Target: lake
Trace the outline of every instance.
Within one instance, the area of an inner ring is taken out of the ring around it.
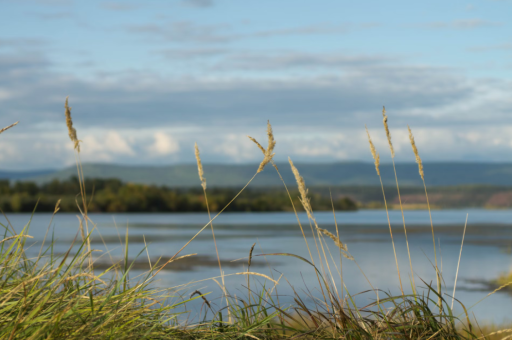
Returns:
[[[444,278],[443,291],[451,296],[453,288],[465,220],[468,213],[468,223],[460,267],[456,296],[475,314],[479,322],[498,322],[512,321],[512,294],[499,292],[474,305],[492,290],[481,281],[496,278],[500,273],[512,270],[512,210],[457,209],[432,211],[439,265],[442,269]],[[123,244],[127,227],[129,231],[129,258],[134,259],[144,247],[145,239],[150,258],[171,257],[196,233],[209,221],[206,213],[178,214],[89,214],[97,227],[91,237],[92,247],[103,251],[95,253],[99,269],[122,257],[124,250]],[[247,270],[247,259],[250,248],[255,242],[254,255],[280,252],[296,254],[309,259],[309,255],[295,215],[291,213],[224,213],[214,221],[215,235],[225,275]],[[354,212],[336,212],[341,241],[347,244],[350,254],[354,257],[373,287],[396,294],[400,293],[386,213],[382,210],[362,210]],[[210,226],[208,227],[179,255],[198,254],[159,273],[156,285],[167,288],[219,276],[219,270]],[[283,304],[291,303],[291,283],[297,292],[308,290],[317,295],[318,282],[311,266],[293,257],[273,256],[256,256],[250,270],[278,278],[283,275],[277,288]],[[404,211],[416,285],[424,288],[423,281],[435,284],[435,272],[430,261],[435,261],[428,211]],[[54,252],[65,254],[78,231],[79,224],[76,215],[58,213],[52,221],[48,241],[54,236]],[[404,290],[411,292],[409,263],[400,211],[389,211]],[[342,268],[345,286],[353,294],[371,289],[371,287],[355,263],[344,259]],[[36,214],[31,222],[29,234],[36,245],[28,249],[29,255],[37,255],[39,247],[50,224],[51,214]],[[212,292],[208,297],[216,306],[221,306],[219,287],[211,279],[189,285],[185,291],[190,293],[197,289],[203,293]],[[226,285],[231,294],[245,295],[246,276],[227,276]],[[315,213],[319,226],[336,233],[332,211]],[[18,232],[30,221],[30,214],[7,214],[8,219]],[[299,216],[313,253],[317,253],[307,217],[303,212]],[[131,273],[132,278],[146,271],[148,255],[144,252],[140,255],[136,269]],[[356,296],[356,301],[361,307],[377,298],[373,292]],[[326,239],[336,263],[339,267],[339,253],[331,240]],[[251,287],[265,281],[262,277],[255,277]],[[455,315],[463,310],[455,304]],[[2,223],[7,224],[5,217],[1,217]]]

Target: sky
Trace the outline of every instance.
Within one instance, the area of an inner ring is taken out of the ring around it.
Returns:
[[[0,170],[21,170],[59,168],[74,164],[73,145],[68,136],[64,118],[64,100],[68,96],[75,128],[81,142],[81,161],[139,165],[163,165],[194,162],[194,142],[198,143],[204,163],[258,163],[263,155],[246,136],[250,134],[266,146],[266,122],[270,119],[276,140],[276,160],[283,161],[290,157],[297,162],[372,161],[365,130],[366,123],[383,162],[391,161],[382,122],[382,107],[386,106],[397,162],[414,162],[414,157],[408,140],[407,125],[411,127],[423,161],[477,161],[512,162],[512,0],[437,1],[245,0],[87,1],[65,0],[0,0],[0,128],[19,120],[19,125],[0,135]]]

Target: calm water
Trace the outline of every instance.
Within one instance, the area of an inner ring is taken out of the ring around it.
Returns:
[[[491,291],[478,280],[492,279],[502,272],[512,270],[512,255],[512,210],[493,211],[470,209],[433,211],[432,215],[436,234],[436,242],[440,242],[439,263],[442,267],[447,293],[452,294],[455,275],[466,214],[469,214],[467,233],[463,250],[456,296],[469,308]],[[134,258],[143,248],[146,240],[150,257],[171,256],[208,222],[207,214],[90,214],[91,219],[98,225],[92,236],[93,247],[100,250],[98,261],[109,262],[109,256],[120,258],[123,252],[122,243],[128,225],[130,238],[129,257]],[[310,259],[295,215],[290,213],[226,213],[216,219],[213,224],[225,275],[245,271],[249,248],[256,242],[254,254],[283,252],[296,254]],[[400,292],[385,210],[366,210],[365,211],[336,213],[341,237],[373,286],[395,294]],[[300,292],[306,289],[317,295],[316,275],[310,266],[292,257],[267,256],[268,264],[260,257],[254,258],[252,270],[277,278],[283,274],[278,290],[282,297],[280,301],[285,304],[291,301],[291,287],[284,277]],[[417,286],[424,286],[420,279],[435,283],[435,273],[430,262],[434,257],[428,211],[406,211],[405,216],[414,271]],[[172,287],[220,275],[218,266],[204,266],[188,262],[183,270],[161,271],[157,284],[162,287]],[[497,292],[470,309],[480,320],[500,322],[512,320],[512,295]],[[59,213],[51,224],[50,235],[55,237],[55,252],[65,253],[79,229],[76,215]],[[410,291],[410,273],[401,215],[398,210],[390,213],[404,289]],[[207,227],[181,254],[196,253],[208,262],[216,261],[211,229]],[[354,294],[371,288],[354,262],[343,260],[343,276],[348,290]],[[31,222],[29,234],[34,237],[33,241],[40,244],[50,223],[51,214],[37,214]],[[217,286],[211,279],[187,286],[187,291],[213,292],[207,297],[219,306],[221,302],[214,297],[221,295]],[[228,276],[225,281],[231,294],[244,295],[245,276]],[[332,213],[315,213],[319,226],[335,232]],[[8,214],[11,224],[19,231],[29,222],[30,214]],[[312,250],[316,253],[307,217],[300,213],[300,219]],[[367,293],[356,297],[358,304],[363,305],[375,299],[375,293]],[[331,242],[327,240],[331,249],[339,267],[339,256]],[[133,271],[132,276],[143,273],[143,268]],[[36,254],[40,248],[33,246],[29,251]],[[101,242],[100,233],[106,245]],[[456,313],[463,311],[456,307]],[[245,258],[237,262],[229,261]],[[263,284],[264,279],[257,278]],[[2,216],[2,223],[7,223]]]

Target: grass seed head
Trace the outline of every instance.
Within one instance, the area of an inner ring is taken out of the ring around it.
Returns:
[[[423,181],[424,179],[424,173],[422,161],[419,155],[415,142],[414,137],[411,130],[409,126],[408,127],[409,133],[409,137],[412,148],[415,155],[416,161],[418,165],[419,173],[422,179]]]
[[[340,241],[339,238],[330,232],[328,230],[317,227],[317,230],[330,238],[334,241],[335,245],[343,251],[342,254],[345,258],[352,260],[354,260],[354,258],[350,255],[348,254],[348,250],[347,246]]]
[[[395,156],[395,154],[391,139],[391,137],[388,125],[388,118],[386,115],[386,111],[384,105],[383,107],[383,112],[382,110],[383,119],[383,123],[388,141],[391,153],[392,158],[396,157]]]
[[[276,144],[276,142],[274,139],[272,128],[268,120],[267,126],[268,144],[267,148],[264,153],[264,158],[260,164],[257,173],[261,172],[268,163],[272,161],[274,155],[273,151]],[[260,149],[263,149],[261,145],[257,142],[256,142],[254,138],[248,137],[252,140],[257,144]]]
[[[248,263],[248,267],[252,266],[251,265],[253,251],[256,244],[257,243],[254,243],[251,248],[249,254]]]
[[[60,207],[61,199],[59,199],[56,204],[54,210],[54,214],[56,214],[60,209]]]
[[[262,152],[265,156],[266,151],[260,143],[254,138],[250,136],[246,136],[252,141],[253,141]]]
[[[206,180],[204,177],[204,172],[202,163],[200,157],[200,153],[196,142],[195,144],[195,156],[197,161],[198,171],[199,177],[201,181],[201,186],[202,186],[205,191],[206,189]]]
[[[378,153],[377,153],[374,145],[372,141],[368,130],[366,126],[365,125],[371,152],[374,159],[375,166],[377,174],[380,176],[380,171],[379,167],[380,163],[380,157]]]
[[[297,183],[300,195],[300,201],[304,208],[307,214],[310,219],[314,220],[312,213],[312,210],[309,197],[307,196],[308,194],[308,190],[306,187],[305,182],[303,178],[300,174],[298,170],[295,166],[290,158],[289,157],[289,162]]]
[[[17,125],[20,122],[16,122],[4,128],[0,129],[0,134],[9,129]]]
[[[74,148],[79,152],[80,152],[80,148],[79,141],[77,137],[77,133],[76,130],[73,126],[73,124],[71,116],[71,108],[68,104],[68,98],[70,97],[66,97],[65,104],[65,111],[66,123],[68,130],[68,132],[70,139],[74,144]]]

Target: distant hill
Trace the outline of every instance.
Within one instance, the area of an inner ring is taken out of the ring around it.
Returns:
[[[90,178],[118,178],[125,182],[164,185],[172,187],[199,187],[200,183],[197,173],[197,166],[193,164],[186,164],[167,166],[134,166],[103,164],[84,164],[83,169],[86,176]],[[435,162],[424,164],[426,184],[430,186],[450,186],[470,184],[504,186],[512,186],[512,163],[477,163]],[[380,185],[373,163],[355,162],[339,162],[326,164],[296,163],[297,167],[304,178],[308,187],[317,186],[371,186]],[[241,187],[255,174],[258,164],[235,165],[216,164],[205,164],[204,168],[207,181],[209,187]],[[76,174],[76,167],[71,167],[59,171],[51,172],[46,171],[36,172],[30,177],[25,172],[17,177],[13,174],[5,178],[29,180],[39,183],[49,182],[53,179],[66,179]],[[416,163],[400,163],[396,165],[400,186],[421,186],[422,182],[418,174],[418,169]],[[282,185],[273,167],[268,165],[263,172],[258,175],[251,185],[257,187]],[[391,164],[381,164],[380,168],[385,185],[393,185],[395,180]],[[288,163],[277,163],[286,184],[295,185],[295,180]]]
[[[43,176],[48,175],[55,173],[56,173],[56,170],[47,170],[25,171],[1,171],[0,169],[0,180],[24,180],[29,178],[32,179],[35,177]]]

